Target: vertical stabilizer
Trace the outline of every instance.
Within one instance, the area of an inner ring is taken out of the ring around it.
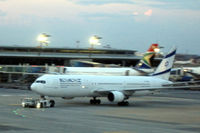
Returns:
[[[163,79],[168,80],[169,78],[171,69],[173,65],[176,52],[176,48],[172,48],[168,54],[164,57],[159,65],[153,74],[153,76]]]
[[[153,58],[154,58],[156,51],[155,53],[155,49],[159,48],[158,47],[158,44],[152,44],[145,54],[144,53],[143,57],[136,66],[136,68],[143,69],[151,69],[152,65],[152,63],[151,63]]]

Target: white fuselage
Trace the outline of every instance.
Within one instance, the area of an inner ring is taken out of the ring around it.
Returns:
[[[197,74],[200,74],[200,67],[183,67],[182,69],[187,71],[190,72]]]
[[[146,88],[154,87],[157,88],[162,87],[163,84],[167,84],[172,82],[165,80],[153,77],[139,76],[104,76],[84,75],[44,75],[39,78],[31,85],[31,89],[41,95],[49,96],[62,97],[70,98],[71,97],[82,97],[89,96],[87,97],[103,96],[98,94],[100,93],[94,93],[97,91],[118,91],[122,92],[126,90],[137,91],[141,89],[142,90]]]
[[[146,73],[151,73],[155,70],[153,69],[142,69],[136,70],[132,68],[125,68],[127,67],[121,68],[112,68],[96,67],[65,67],[65,74],[72,75],[107,75],[111,76],[109,75],[118,76],[141,76],[145,74],[141,72],[140,71],[140,70]]]

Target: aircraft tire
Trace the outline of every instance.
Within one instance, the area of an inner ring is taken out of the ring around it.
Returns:
[[[101,102],[101,100],[97,99],[99,100],[95,100],[91,99],[90,102],[90,104],[100,104]]]
[[[45,107],[44,106],[42,102],[41,104],[41,108]]]
[[[94,100],[92,98],[90,101],[90,104],[94,104]]]
[[[129,102],[127,100],[125,103],[125,106],[129,106]]]
[[[97,104],[101,104],[101,100],[99,99],[97,100],[96,101]]]
[[[55,101],[54,100],[50,100],[50,107],[54,107],[55,105]]]
[[[118,105],[119,106],[128,106],[129,104],[129,102],[127,101],[121,101],[123,102],[119,102]]]

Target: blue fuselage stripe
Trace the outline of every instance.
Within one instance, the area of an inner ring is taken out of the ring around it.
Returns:
[[[176,50],[174,51],[171,53],[170,53],[164,57],[166,58],[170,57],[176,54]]]
[[[167,70],[162,72],[153,74],[153,76],[159,75],[167,73],[171,71],[171,68]]]

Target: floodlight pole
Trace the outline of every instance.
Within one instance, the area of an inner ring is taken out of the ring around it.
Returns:
[[[49,43],[48,38],[51,36],[45,33],[43,33],[38,36],[37,40],[39,43],[39,53],[38,53],[40,57],[41,51],[41,50],[45,44],[47,47]]]
[[[93,48],[94,50],[94,45],[99,45],[99,43],[100,45],[99,40],[103,38],[96,35],[95,35],[89,38],[90,48],[89,47],[90,51],[89,57],[91,58],[92,52]]]

